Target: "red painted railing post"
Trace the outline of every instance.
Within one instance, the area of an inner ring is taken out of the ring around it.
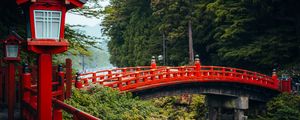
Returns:
[[[51,120],[52,118],[52,74],[52,55],[50,54],[40,54],[39,57],[39,71],[38,90],[38,106],[37,104],[38,112],[38,120]]]
[[[200,75],[201,65],[199,57],[199,55],[196,55],[195,57],[195,61],[194,66],[195,64],[195,69],[196,73],[195,76],[199,77]]]
[[[21,95],[22,93],[22,100],[20,100],[25,102],[26,100],[27,104],[30,100],[31,98],[31,92],[27,90],[24,89],[26,88],[30,88],[31,86],[31,74],[29,72],[27,63],[26,65],[25,63],[22,77],[22,90],[23,88]],[[21,113],[23,118],[28,118],[29,116],[29,111],[23,106],[23,102],[21,102]]]
[[[122,70],[122,74],[126,74],[127,71],[126,68],[123,68]]]
[[[95,72],[91,75],[93,75],[92,81],[95,85],[97,78],[96,73]]]
[[[183,77],[185,76],[185,70],[183,66],[182,66],[179,68],[180,72],[180,76]]]
[[[138,67],[137,66],[136,71],[140,71],[141,69],[142,68]]]
[[[152,68],[150,72],[151,78],[151,80],[155,80],[155,70],[153,69]]]
[[[273,69],[272,76],[273,83],[275,88],[278,89],[279,87],[279,82],[278,77],[276,73],[276,69]]]
[[[112,76],[112,71],[110,69],[108,72],[108,78],[111,78]]]
[[[166,70],[166,78],[170,78],[170,69],[168,67]]]
[[[81,89],[83,86],[81,81],[79,77],[80,77],[80,73],[78,71],[76,74],[75,87],[79,89]]]
[[[71,96],[72,82],[72,60],[68,58],[67,60],[66,58],[66,90],[65,95],[66,99],[70,98]]]
[[[64,101],[64,73],[62,69],[62,65],[59,65],[58,68],[58,78],[57,76],[58,80],[59,84],[58,83],[57,91],[60,91],[61,92],[59,96],[57,98],[58,100],[63,101]],[[54,107],[53,112],[53,120],[62,120],[62,110],[60,108],[56,107]]]
[[[152,56],[151,63],[151,69],[156,69],[156,63],[155,56]]]
[[[123,85],[122,79],[122,75],[120,76],[118,76],[117,80],[118,78],[118,87],[120,91],[122,88],[122,83]]]
[[[86,78],[84,78],[83,81],[84,81],[84,85],[87,86],[89,85],[88,79]]]
[[[8,78],[8,95],[7,99],[8,103],[8,118],[9,120],[13,120],[14,118],[14,109],[16,100],[14,99],[16,98],[15,95],[16,97],[15,91],[16,93],[15,88],[16,90],[15,73],[15,67],[14,63],[9,62],[8,69],[8,74],[9,72],[8,76],[9,80]]]
[[[4,96],[3,91],[2,87],[3,88],[4,88],[3,79],[3,75],[2,71],[3,73],[2,68],[2,63],[0,60],[0,104],[4,103],[3,102],[3,97],[4,99],[3,94]]]
[[[139,79],[140,73],[139,72],[135,72],[135,76],[136,80],[135,78],[135,83],[139,83],[140,81],[140,77]]]

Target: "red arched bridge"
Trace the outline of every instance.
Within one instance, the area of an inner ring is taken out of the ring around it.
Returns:
[[[281,92],[290,92],[290,81],[279,81],[276,74],[274,71],[272,76],[268,76],[260,73],[236,68],[217,66],[202,66],[197,58],[194,65],[174,67],[162,66],[156,66],[155,60],[152,60],[151,66],[144,66],[120,68],[107,70],[103,70],[81,74],[72,77],[71,60],[68,59],[65,66],[54,67],[53,81],[52,86],[53,120],[62,120],[62,110],[72,114],[74,119],[99,119],[64,103],[64,99],[69,98],[72,84],[74,84],[76,88],[85,90],[97,84],[117,89],[124,92],[131,92],[135,95],[144,98],[150,98],[164,96],[187,94],[200,94],[213,95],[228,96],[238,98],[239,103],[243,103],[244,98],[239,96],[247,96],[247,99],[258,101],[267,101],[268,99]],[[30,120],[35,120],[37,115],[38,98],[38,89],[44,89],[37,86],[38,79],[37,77],[37,67],[30,66],[30,71],[26,65],[23,70],[19,67],[17,76],[20,76],[19,92],[21,104],[21,115],[23,119]],[[7,98],[1,93],[6,93],[10,91],[5,88],[6,92],[0,91],[1,102]],[[249,107],[237,104],[234,108],[246,109]],[[2,71],[2,77],[5,77],[5,71]],[[206,97],[212,102],[214,98]],[[228,101],[226,97],[225,102]]]
[[[288,83],[281,83],[281,85],[275,72],[270,76],[255,72],[236,68],[217,66],[201,66],[200,61],[196,60],[195,64],[191,66],[170,67],[164,66],[157,66],[154,60],[150,66],[129,67],[123,68],[118,68],[110,70],[104,70],[82,74],[78,74],[74,85],[78,88],[90,87],[93,84],[98,84],[109,87],[115,88],[121,91],[127,91],[132,92],[136,95],[143,97],[153,97],[166,96],[178,94],[194,93],[227,95],[232,96],[236,96],[241,94],[246,95],[255,100],[265,101],[273,95],[282,91],[288,92],[289,90]],[[210,91],[213,89],[217,89],[217,91]]]

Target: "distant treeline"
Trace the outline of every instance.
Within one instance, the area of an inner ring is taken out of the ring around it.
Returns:
[[[120,67],[123,66],[149,65],[150,59],[153,55],[157,56],[163,54],[162,45],[163,47],[163,35],[166,39],[167,55],[166,60],[168,65],[183,65],[188,64],[188,23],[192,22],[193,41],[194,53],[200,55],[201,62],[206,65],[220,65],[243,68],[268,73],[274,68],[287,69],[295,69],[295,66],[299,66],[300,56],[300,1],[298,0],[110,0],[111,5],[107,6],[104,11],[105,17],[102,23],[105,32],[111,39],[108,44],[109,50],[111,55],[110,59],[113,64]]]

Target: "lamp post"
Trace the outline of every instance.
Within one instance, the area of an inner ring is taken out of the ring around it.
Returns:
[[[22,38],[14,32],[12,32],[12,34],[8,36],[5,40],[3,40],[4,47],[4,51],[5,55],[3,59],[4,59],[4,61],[8,62],[8,66],[7,70],[8,76],[8,82],[7,80],[8,86],[7,94],[8,110],[8,118],[9,120],[13,120],[14,118],[14,109],[16,100],[15,99],[16,95],[15,92],[16,87],[15,76],[15,67],[14,63],[20,60],[20,45],[22,41]]]
[[[88,1],[86,0],[16,0],[17,4],[22,7],[27,18],[27,49],[40,55],[38,60],[39,70],[38,91],[37,100],[37,108],[38,112],[37,115],[38,120],[52,120],[52,55],[67,51],[69,43],[64,38],[65,15],[67,10],[70,9],[84,6],[82,5]]]

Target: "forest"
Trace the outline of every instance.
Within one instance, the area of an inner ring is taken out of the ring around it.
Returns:
[[[188,42],[188,23],[191,22],[194,53],[199,54],[202,64],[207,65],[218,65],[242,68],[265,73],[270,74],[273,68],[288,73],[299,74],[300,48],[300,15],[298,12],[300,8],[299,0],[110,0],[110,5],[106,7],[104,11],[104,21],[102,22],[103,30],[110,39],[108,45],[111,56],[110,59],[111,63],[118,67],[144,65],[149,65],[150,56],[157,56],[163,54],[163,40],[166,39],[166,65],[173,66],[189,64]]]

